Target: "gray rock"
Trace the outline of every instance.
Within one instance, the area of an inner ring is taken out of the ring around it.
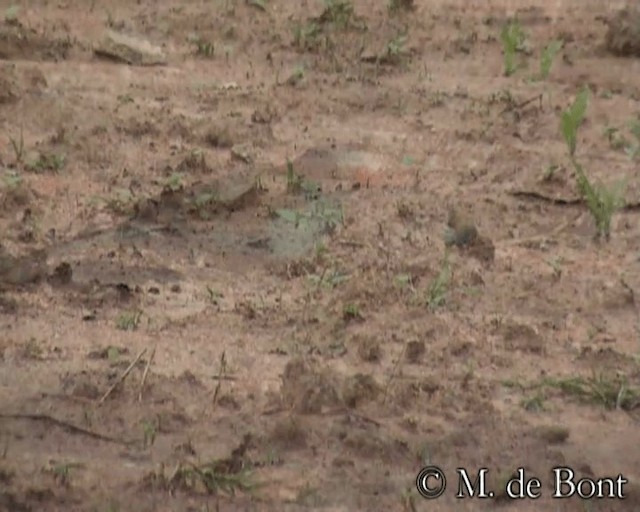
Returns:
[[[166,65],[167,61],[166,57],[161,48],[151,45],[148,41],[135,37],[122,34],[108,30],[101,41],[93,48],[96,55],[108,58],[131,65],[140,66]]]

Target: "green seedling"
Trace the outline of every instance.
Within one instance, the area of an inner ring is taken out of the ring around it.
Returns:
[[[545,48],[542,53],[540,65],[540,79],[546,80],[548,77],[555,58],[558,53],[563,47],[563,42],[560,40],[554,40],[548,44]]]
[[[205,40],[201,38],[197,38],[195,41],[196,50],[195,51],[196,55],[201,56],[207,58],[213,58],[215,55],[215,46],[212,42]]]
[[[320,21],[330,23],[339,28],[343,29],[348,27],[354,15],[354,10],[353,6],[349,0],[325,0],[325,9],[320,17]]]
[[[561,120],[561,131],[569,150],[569,155],[573,160],[577,145],[577,137],[578,129],[584,120],[589,96],[589,88],[584,88],[576,97],[573,103],[566,111],[562,113]]]
[[[33,172],[39,173],[49,171],[59,172],[64,167],[66,160],[64,155],[40,153],[35,161],[27,165],[27,169]]]
[[[428,291],[426,302],[429,309],[434,310],[444,305],[446,301],[446,297],[452,275],[451,268],[448,256],[446,252],[441,265],[441,268],[437,276],[431,284]]]
[[[129,214],[133,209],[134,205],[133,203],[134,199],[133,195],[129,189],[119,189],[114,192],[113,197],[106,198],[94,197],[91,204],[97,204],[102,201],[108,209],[117,214]]]
[[[414,283],[413,276],[410,274],[399,274],[395,276],[394,281],[395,286],[401,289],[413,289]]]
[[[562,114],[561,123],[561,130],[569,151],[569,155],[576,173],[576,179],[579,192],[585,201],[596,225],[598,237],[609,239],[612,216],[616,211],[624,206],[624,192],[625,186],[624,182],[618,183],[609,188],[600,183],[592,183],[588,178],[582,166],[575,158],[578,130],[584,119],[588,102],[589,92],[588,88],[584,88],[576,97],[572,105]]]
[[[335,268],[331,269],[325,268],[323,272],[320,275],[316,274],[308,275],[308,279],[316,288],[321,286],[325,288],[332,289],[349,280],[352,277]]]
[[[545,182],[550,182],[554,180],[558,171],[562,170],[562,167],[556,164],[549,164],[544,170],[542,176],[542,181]]]
[[[209,301],[214,305],[218,306],[220,302],[220,300],[224,297],[222,293],[222,292],[219,291],[214,289],[207,285],[206,289],[208,296]]]
[[[291,75],[289,76],[285,82],[287,85],[294,86],[298,85],[304,78],[305,74],[305,70],[304,66],[297,66],[293,71]]]
[[[547,264],[552,268],[554,279],[560,279],[562,275],[562,265],[564,261],[562,257],[558,256],[547,260]]]
[[[299,193],[302,189],[302,177],[296,174],[293,164],[291,160],[287,159],[286,165],[287,169],[287,192],[291,194],[295,194]]]
[[[516,60],[517,51],[521,48],[525,40],[525,35],[518,20],[514,20],[504,26],[500,36],[503,47],[504,59],[504,75],[508,77],[512,75],[517,71],[518,67]]]
[[[12,5],[6,9],[5,14],[5,23],[9,25],[14,25],[18,23],[18,19],[20,8],[18,5]]]
[[[349,303],[344,306],[343,311],[343,318],[345,321],[349,321],[362,318],[361,316],[360,309],[358,305],[354,303]]]
[[[545,398],[544,394],[539,392],[533,395],[523,398],[520,403],[523,408],[524,409],[530,412],[538,412],[544,410],[544,406]]]
[[[118,329],[125,331],[132,331],[137,329],[139,325],[142,314],[142,311],[135,311],[131,312],[125,312],[120,315],[117,320],[116,325]]]
[[[143,448],[147,448],[153,445],[155,441],[157,431],[157,427],[155,422],[144,420],[142,421],[143,435]]]
[[[608,142],[610,147],[615,150],[620,150],[622,149],[627,150],[630,144],[630,142],[620,133],[620,129],[616,127],[606,127],[603,133]]]
[[[252,480],[252,473],[246,470],[232,471],[236,468],[225,467],[225,461],[215,461],[204,465],[187,464],[181,465],[173,472],[171,477],[167,478],[162,475],[155,475],[155,479],[166,488],[171,489],[178,488],[196,490],[204,489],[209,494],[215,494],[224,493],[233,496],[238,492],[252,493],[257,485]]]
[[[247,0],[248,5],[249,5],[258,9],[264,12],[266,12],[267,9],[265,0]]]
[[[402,11],[411,11],[415,8],[415,4],[414,0],[389,0],[387,5],[388,13],[393,14]]]
[[[615,409],[630,410],[638,405],[640,398],[640,389],[630,386],[625,377],[595,374],[590,377],[574,377],[557,379],[551,378],[546,379],[542,382],[544,386],[557,389],[567,396],[572,396],[582,403],[597,403],[608,409]]]
[[[71,475],[71,469],[78,469],[84,467],[82,463],[56,463],[55,461],[51,461],[47,467],[43,468],[43,471],[52,475],[56,483],[61,486],[68,486]]]
[[[387,63],[394,64],[399,62],[402,56],[402,53],[407,40],[407,35],[401,34],[392,39],[387,43],[385,52],[381,60]]]
[[[301,50],[310,50],[316,48],[319,43],[319,38],[321,34],[321,29],[319,24],[315,22],[310,22],[303,25],[297,25],[294,29],[294,45]]]
[[[165,183],[165,189],[172,192],[176,192],[180,191],[184,188],[183,175],[180,173],[172,173]]]
[[[636,119],[629,123],[629,131],[633,137],[634,141],[626,145],[625,151],[631,160],[637,159],[640,154],[640,120]]]
[[[120,357],[120,352],[118,348],[117,347],[109,346],[107,350],[107,358],[112,365],[117,363]]]
[[[581,165],[574,161],[574,167],[576,172],[578,188],[585,201],[596,224],[597,232],[598,236],[607,239],[610,237],[611,220],[614,213],[625,205],[624,197],[623,196],[626,186],[625,182],[620,182],[608,187],[600,183],[592,184],[586,175]]]
[[[2,178],[3,183],[5,187],[9,190],[16,191],[23,183],[23,178],[19,173],[14,171],[6,170]]]
[[[22,163],[24,155],[24,142],[23,129],[21,126],[19,135],[19,139],[17,140],[10,136],[10,142],[14,151],[15,160],[16,164]]]

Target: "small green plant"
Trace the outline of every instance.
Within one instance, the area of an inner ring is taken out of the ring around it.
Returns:
[[[635,119],[629,123],[629,133],[633,136],[634,140],[633,142],[626,144],[625,151],[632,161],[636,159],[640,156],[640,119]]]
[[[146,420],[142,420],[143,436],[143,448],[147,448],[153,445],[155,441],[157,430],[157,426],[155,422]]]
[[[9,190],[14,191],[18,189],[22,186],[23,182],[23,178],[18,172],[14,171],[6,170],[2,177],[2,181],[5,187]]]
[[[197,56],[201,56],[207,58],[213,58],[215,55],[215,44],[199,37],[194,40],[196,48],[195,52]]]
[[[142,311],[135,311],[131,312],[125,312],[120,315],[117,320],[116,325],[118,329],[125,331],[132,331],[137,329],[139,325],[142,314]]]
[[[184,188],[183,177],[182,173],[172,173],[165,183],[165,189],[172,192],[176,192],[180,191]]]
[[[252,493],[257,486],[252,480],[251,472],[241,467],[237,468],[226,459],[205,464],[197,465],[190,463],[181,464],[171,472],[171,476],[167,477],[163,470],[149,475],[146,480],[167,490],[182,489],[199,491],[203,490],[210,495],[223,493],[233,496],[238,492]],[[236,462],[235,466],[242,466]]]
[[[408,37],[404,34],[399,34],[387,43],[385,52],[383,56],[383,60],[389,63],[395,63],[399,62],[402,56],[402,53]]]
[[[294,29],[294,45],[301,50],[311,50],[316,48],[319,44],[319,40],[321,33],[321,26],[317,23],[312,21],[302,25],[297,25]]]
[[[117,100],[120,105],[128,104],[130,103],[134,103],[135,101],[133,97],[129,94],[123,94],[117,96]]]
[[[353,303],[347,303],[343,308],[343,318],[345,321],[349,321],[361,318],[360,308],[357,304]]]
[[[323,226],[322,232],[326,233],[333,233],[337,227],[344,224],[344,212],[341,204],[335,204],[322,198],[313,203],[313,206],[310,213],[311,218],[321,222]]]
[[[5,14],[5,21],[8,25],[17,24],[18,22],[18,16],[21,8],[17,5],[11,5],[6,9]]]
[[[628,123],[628,135],[630,135],[631,139],[624,135],[622,129],[617,127],[609,126],[604,129],[603,134],[607,139],[611,148],[615,150],[623,150],[631,160],[636,160],[640,155],[640,120],[634,119]]]
[[[219,305],[220,301],[224,296],[223,296],[222,292],[212,288],[208,285],[207,284],[206,289],[208,296],[209,301],[214,305],[217,306]]]
[[[589,88],[583,88],[578,94],[571,105],[566,111],[562,113],[561,120],[561,131],[569,150],[569,156],[573,161],[577,145],[577,136],[578,130],[584,119],[588,102],[589,92]]]
[[[544,170],[542,174],[542,182],[552,182],[556,178],[558,171],[562,171],[562,167],[556,164],[549,164]]]
[[[97,204],[103,201],[107,208],[113,212],[120,215],[125,214],[130,214],[134,208],[134,198],[132,192],[128,189],[119,189],[114,192],[113,197],[104,198],[96,197],[92,203]]]
[[[248,0],[248,4],[262,11],[266,11],[267,9],[265,0]]]
[[[354,16],[354,9],[352,3],[348,0],[324,0],[325,5],[325,9],[320,18],[321,21],[330,23],[339,28],[343,29],[348,27]]]
[[[119,361],[120,357],[120,352],[118,348],[113,346],[109,346],[107,349],[107,358],[112,365],[117,363]]]
[[[517,51],[521,48],[525,40],[525,35],[518,20],[513,20],[503,27],[500,38],[503,46],[504,62],[504,73],[507,77],[512,75],[517,71],[518,67],[516,60]]]
[[[41,359],[44,353],[44,350],[40,342],[36,338],[32,337],[24,344],[23,351],[23,356],[28,359]]]
[[[608,142],[610,147],[615,150],[619,150],[629,148],[630,142],[620,133],[620,129],[616,127],[609,126],[603,130],[603,134],[606,138]]]
[[[71,475],[71,469],[78,469],[84,466],[80,463],[56,463],[55,461],[51,461],[47,467],[43,468],[43,472],[50,473],[53,477],[56,483],[61,486],[68,486]]]
[[[100,509],[99,512],[120,512],[120,506],[117,501],[113,500],[111,500],[105,507],[104,509]]]
[[[614,213],[625,205],[623,194],[626,187],[625,182],[620,182],[608,187],[600,183],[592,184],[587,177],[581,165],[574,161],[574,166],[576,170],[578,186],[580,193],[584,197],[588,207],[596,223],[598,236],[604,236],[607,240],[610,236],[610,230],[612,217]]]
[[[640,390],[628,384],[626,377],[597,374],[588,377],[548,378],[541,382],[543,386],[558,389],[566,395],[572,396],[584,403],[598,403],[608,409],[616,409],[631,410],[639,403],[640,395]]]
[[[543,393],[538,392],[530,396],[523,398],[520,403],[523,408],[528,411],[532,412],[536,412],[544,410],[545,397]]]
[[[414,288],[414,279],[412,275],[403,273],[395,276],[394,279],[394,285],[398,288],[402,290],[408,289],[413,290]]]
[[[29,171],[40,173],[47,171],[51,171],[58,172],[63,169],[66,161],[65,156],[53,153],[40,153],[37,159],[26,166]]]
[[[446,301],[446,297],[451,279],[451,268],[447,252],[445,255],[441,264],[441,268],[438,274],[428,289],[426,301],[429,309],[434,310],[444,305]]]
[[[562,264],[565,262],[561,256],[558,256],[547,260],[547,264],[551,267],[553,271],[553,275],[555,279],[560,279],[562,275]]]
[[[294,86],[298,85],[304,79],[305,75],[305,70],[304,66],[296,66],[296,67],[286,81],[286,85]]]
[[[17,140],[10,136],[10,142],[14,151],[15,160],[16,164],[22,163],[24,154],[24,144],[23,129],[21,126],[19,135],[19,139]]]
[[[562,114],[561,123],[561,130],[569,151],[569,156],[576,172],[576,178],[578,189],[595,221],[598,237],[609,239],[612,216],[619,209],[625,205],[623,196],[625,184],[621,183],[608,187],[600,183],[593,184],[588,178],[582,166],[575,158],[575,154],[577,146],[577,136],[578,130],[584,119],[588,102],[589,88],[584,88],[576,97],[572,105]]]
[[[563,47],[563,41],[559,40],[553,40],[546,46],[542,53],[540,65],[540,79],[546,80],[548,77],[555,58],[558,53]]]
[[[219,204],[219,193],[215,191],[210,192],[204,192],[197,195],[192,201],[190,211],[195,213],[201,220],[208,220],[212,214],[216,212]]]
[[[314,249],[316,260],[320,260],[325,256],[327,255],[329,251],[327,246],[326,246],[324,242],[320,241],[318,241],[315,245],[315,251]]]
[[[321,286],[325,288],[332,289],[349,280],[352,277],[336,268],[330,269],[326,267],[320,275],[314,274],[308,276],[309,281],[317,288]]]
[[[402,11],[410,11],[415,8],[415,4],[414,0],[389,0],[387,4],[388,13],[393,14]]]
[[[288,158],[286,163],[287,171],[287,192],[290,194],[295,194],[299,193],[302,189],[302,178],[298,175],[296,173],[294,169],[293,162]]]

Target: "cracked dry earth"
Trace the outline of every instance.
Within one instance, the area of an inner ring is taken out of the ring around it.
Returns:
[[[628,122],[639,114],[638,57],[607,52],[607,20],[620,5],[604,2],[465,2],[444,0],[401,2],[393,13],[383,1],[272,1],[32,1],[0,2],[0,226],[0,509],[10,511],[396,510],[400,511],[527,510],[615,512],[640,509],[640,375],[638,166]],[[591,89],[585,121],[579,131],[577,157],[593,179],[626,180],[626,206],[613,216],[611,240],[596,242],[594,223],[579,195],[560,129],[560,115],[585,84]],[[625,500],[551,499],[552,467],[570,466],[579,478],[626,477]],[[501,26],[516,14],[528,39],[516,56],[522,65],[512,76],[504,76]],[[519,466],[542,481],[541,499],[508,500],[500,489]],[[495,499],[456,499],[456,467],[474,473],[488,467],[487,484]],[[419,496],[414,479],[427,463],[442,467],[450,483],[442,498],[428,502]],[[442,235],[454,210],[477,242],[466,246]],[[535,80],[544,47],[553,39],[564,41],[546,80]]]

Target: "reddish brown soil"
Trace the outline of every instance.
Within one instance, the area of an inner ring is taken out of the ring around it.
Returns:
[[[606,54],[604,18],[619,6],[604,2],[535,2],[517,13],[528,38],[527,67],[504,77],[500,29],[519,2],[415,1],[415,11],[389,14],[384,1],[353,1],[355,15],[344,28],[322,16],[314,30],[308,19],[323,14],[323,1],[264,0],[264,9],[243,0],[33,2],[2,3],[0,16],[0,167],[2,171],[0,288],[0,509],[12,511],[398,510],[415,511],[491,510],[616,511],[640,509],[640,321],[636,300],[640,282],[637,164],[603,134],[608,127],[624,127],[639,110],[639,61]],[[592,88],[585,124],[580,128],[577,157],[595,180],[627,179],[627,207],[614,217],[610,241],[595,242],[593,221],[579,197],[560,130],[560,115],[584,84]],[[625,500],[551,500],[551,469],[557,465],[571,466],[580,477],[626,476]],[[448,252],[451,276],[438,303],[426,304],[445,256],[444,231],[450,205],[472,218],[495,252],[487,254],[453,248]],[[162,46],[167,65],[131,66],[98,58],[92,50],[108,27]],[[498,500],[455,499],[456,467],[473,472],[485,466]],[[498,489],[519,466],[544,482],[542,499],[504,500]],[[415,475],[428,463],[444,468],[450,486],[439,500],[424,501],[415,490]],[[535,80],[543,46],[556,37],[565,41],[547,80]],[[287,158],[303,178],[321,187],[321,192],[287,190]],[[291,214],[320,204],[325,210],[295,227]],[[125,379],[100,401],[144,349]],[[213,460],[219,462],[214,474],[204,471]]]

